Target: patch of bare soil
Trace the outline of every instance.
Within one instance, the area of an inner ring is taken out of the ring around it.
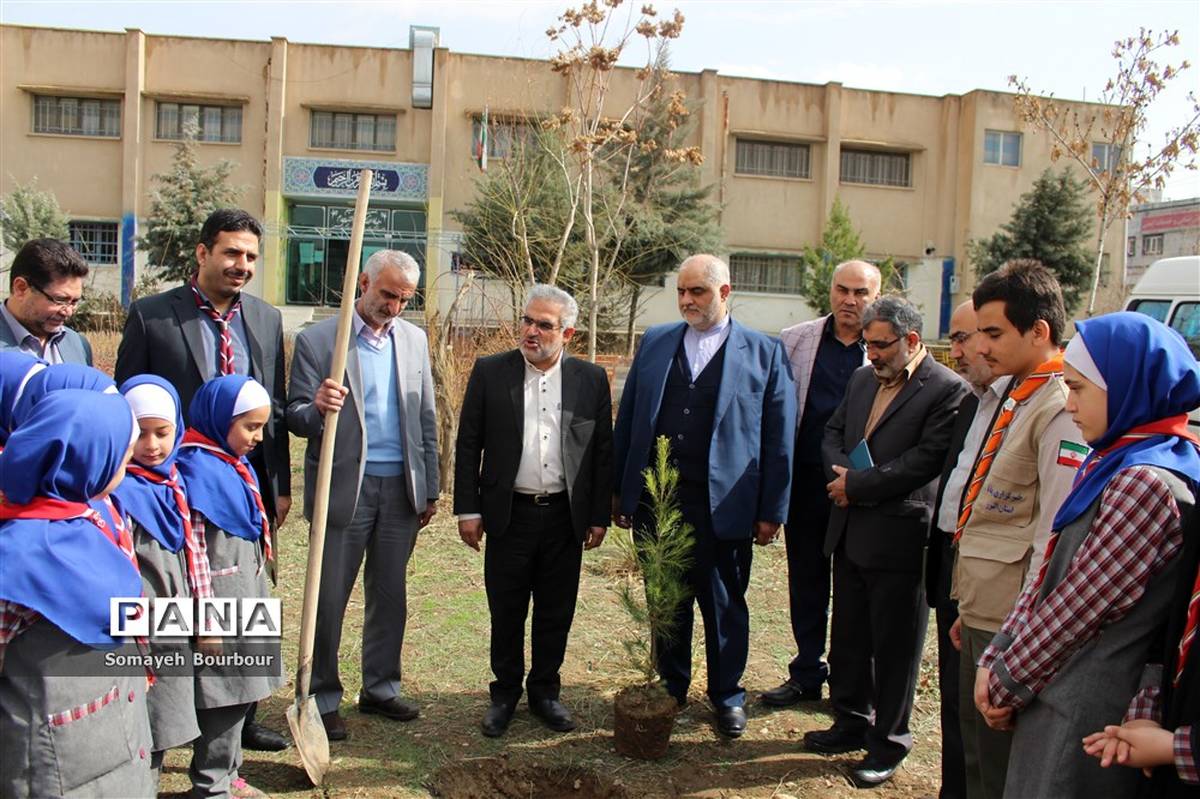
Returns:
[[[570,766],[553,766],[512,762],[505,758],[491,757],[469,759],[448,764],[435,772],[428,786],[433,795],[450,799],[581,799],[630,799],[630,792],[616,780],[588,769]]]

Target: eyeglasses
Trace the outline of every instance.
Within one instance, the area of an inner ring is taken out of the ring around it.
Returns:
[[[75,298],[56,296],[49,294],[42,288],[34,283],[30,282],[27,284],[47,298],[55,306],[62,309],[75,309],[79,305],[83,298],[81,297]]]
[[[952,334],[948,337],[950,342],[953,344],[962,345],[974,335],[978,331],[959,331]]]
[[[536,320],[528,316],[523,316],[519,319],[523,327],[536,327],[543,332],[550,332],[559,329],[559,325],[554,324],[550,322],[542,320]]]
[[[866,347],[869,349],[873,349],[877,351],[885,350],[898,342],[902,337],[898,337],[890,341],[883,342],[867,340],[864,342]]]

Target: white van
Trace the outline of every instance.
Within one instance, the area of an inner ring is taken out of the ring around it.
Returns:
[[[1140,312],[1168,325],[1181,333],[1195,354],[1200,358],[1200,255],[1160,259],[1152,263],[1135,286],[1126,305],[1126,310]]]
[[[1168,325],[1182,334],[1194,354],[1200,361],[1200,256],[1183,256],[1157,260],[1149,266],[1132,291],[1125,310],[1140,312]],[[1200,408],[1189,415],[1189,423],[1194,430],[1200,429]]]

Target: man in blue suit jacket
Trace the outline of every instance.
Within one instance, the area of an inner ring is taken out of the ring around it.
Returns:
[[[712,255],[695,255],[682,262],[677,277],[678,304],[685,322],[655,326],[646,331],[625,383],[614,432],[615,487],[614,522],[624,528],[644,529],[653,522],[644,498],[643,469],[650,463],[655,438],[666,435],[672,442],[672,461],[681,474],[677,496],[684,520],[696,530],[689,580],[704,621],[708,676],[708,695],[716,710],[718,731],[732,738],[745,732],[744,691],[740,683],[748,655],[749,617],[745,598],[752,558],[751,540],[763,546],[775,539],[788,511],[795,416],[795,393],[781,342],[734,322],[729,314],[730,279],[728,265]],[[690,682],[693,603],[680,607],[674,638],[656,645],[657,666],[667,689],[683,706]]]

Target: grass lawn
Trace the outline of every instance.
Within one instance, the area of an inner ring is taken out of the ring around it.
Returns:
[[[409,568],[408,623],[404,648],[402,693],[421,705],[421,718],[407,724],[359,714],[353,704],[359,681],[363,608],[360,580],[347,611],[341,648],[342,678],[348,694],[342,708],[351,738],[331,745],[332,765],[322,788],[310,786],[294,749],[276,754],[247,751],[241,774],[268,795],[294,797],[420,797],[435,791],[451,797],[779,797],[845,797],[861,795],[844,776],[854,755],[827,758],[802,752],[799,741],[805,731],[827,727],[831,720],[828,701],[799,710],[770,711],[751,700],[748,733],[734,742],[717,736],[705,698],[702,635],[698,617],[694,650],[695,674],[690,703],[678,719],[668,756],[655,764],[628,760],[614,753],[612,738],[612,695],[633,678],[623,668],[620,638],[627,625],[611,588],[618,551],[610,542],[585,555],[579,601],[563,673],[563,701],[574,711],[579,727],[568,735],[549,732],[521,705],[507,734],[498,740],[482,737],[478,724],[487,705],[489,621],[482,576],[482,557],[461,543],[450,510],[450,497],[443,497],[439,514],[422,533]],[[744,682],[751,696],[780,683],[792,652],[784,549],[781,543],[756,550],[749,598],[752,622],[750,659]],[[259,719],[278,730],[288,729],[283,713],[291,702],[306,558],[307,525],[299,510],[301,474],[293,476],[297,504],[280,537],[280,579],[275,593],[282,598],[285,621],[284,650],[290,684],[260,706]],[[893,781],[870,794],[884,798],[936,795],[939,775],[935,633],[931,624],[912,724],[916,745]],[[161,789],[169,795],[187,791],[190,750],[178,749],[167,755]],[[293,441],[293,464],[300,464],[302,442]]]

